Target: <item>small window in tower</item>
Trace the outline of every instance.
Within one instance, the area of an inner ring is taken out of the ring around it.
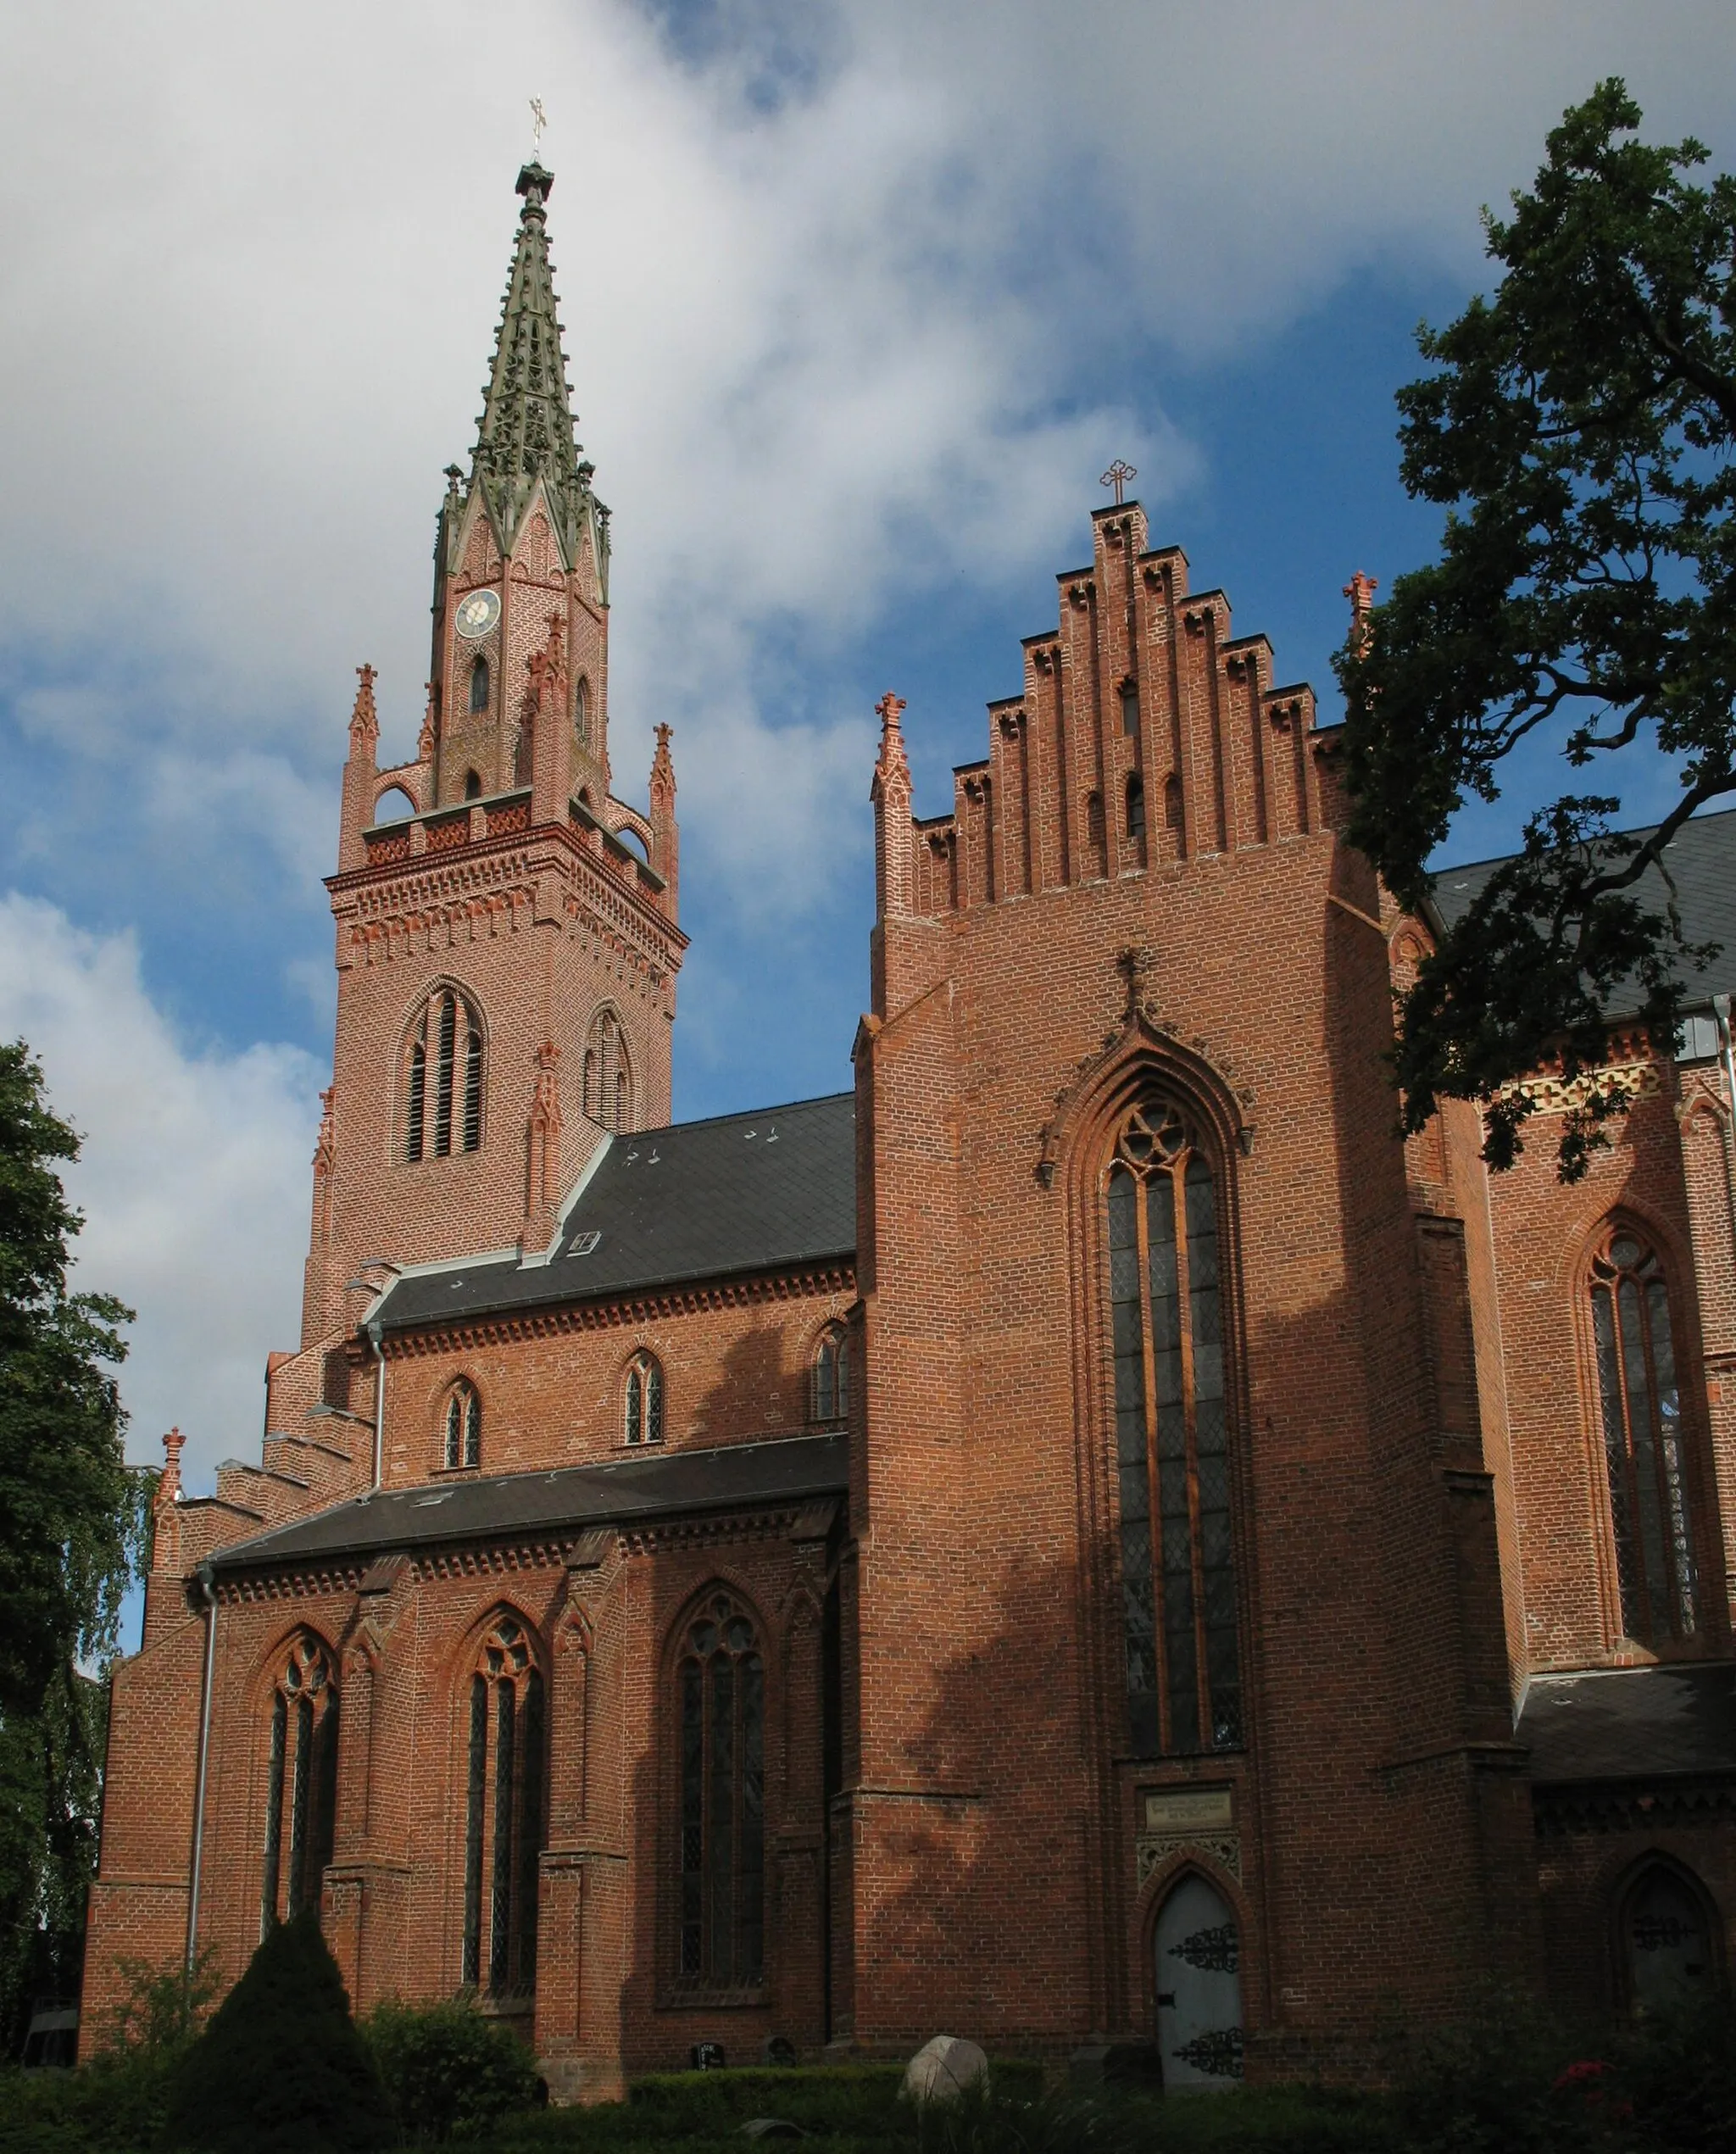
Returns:
[[[1164,791],[1165,825],[1170,831],[1179,833],[1183,826],[1183,799],[1182,785],[1177,775],[1172,773],[1165,780]]]
[[[591,740],[588,687],[585,677],[581,675],[576,683],[574,693],[574,726],[576,741],[581,748],[589,748]]]
[[[490,682],[488,662],[480,653],[473,660],[470,675],[469,697],[469,710],[471,715],[485,715],[489,709]]]
[[[1120,692],[1123,732],[1127,737],[1137,737],[1139,721],[1139,709],[1138,683],[1130,678],[1122,682]]]
[[[1146,814],[1143,780],[1136,774],[1128,780],[1127,789],[1127,833],[1130,838],[1143,839],[1146,829]]]
[[[464,799],[468,801],[481,798],[482,792],[482,783],[480,775],[473,769],[467,771],[464,786]]]

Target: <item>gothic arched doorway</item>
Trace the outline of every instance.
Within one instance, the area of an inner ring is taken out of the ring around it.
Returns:
[[[1203,1877],[1191,1873],[1178,1881],[1159,1910],[1154,1940],[1158,2039],[1166,2089],[1227,2089],[1239,2081],[1244,2069],[1238,1928],[1234,1913],[1220,1893]]]
[[[1622,1900],[1619,1937],[1628,1998],[1635,2010],[1652,2012],[1705,1984],[1714,1975],[1716,1951],[1706,1901],[1689,1878],[1671,1863],[1657,1861],[1648,1864],[1633,1881]]]

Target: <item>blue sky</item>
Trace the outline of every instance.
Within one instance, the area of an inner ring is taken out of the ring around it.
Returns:
[[[1054,622],[1055,572],[1087,557],[1099,471],[1127,456],[1151,522],[1332,710],[1349,573],[1391,576],[1428,555],[1437,522],[1398,487],[1392,391],[1415,371],[1414,325],[1455,314],[1483,275],[1477,211],[1534,171],[1546,128],[1603,73],[1626,72],[1656,135],[1700,134],[1726,165],[1736,152],[1736,12],[1718,5],[1313,3],[904,5],[904,0],[569,0],[309,5],[282,19],[173,0],[136,24],[31,2],[8,10],[11,64],[0,87],[0,192],[9,240],[0,521],[0,1029],[39,1046],[54,1095],[86,1131],[85,1275],[140,1309],[125,1386],[141,1459],[172,1418],[188,1429],[192,1481],[257,1444],[264,1353],[295,1341],[314,1116],[331,1048],[329,871],[353,667],[379,665],[387,755],[409,754],[420,709],[430,540],[446,461],[467,456],[509,248],[531,94],[550,111],[551,235],[582,437],[615,520],[612,726],[618,792],[642,800],[654,722],[675,724],[689,955],[675,1049],[682,1117],[842,1087],[866,982],[874,700],[902,693],[921,813],[949,804],[950,766],[984,752],[984,703],[1018,687],[1018,638]],[[1461,858],[1511,843],[1521,808],[1504,802],[1455,834]]]

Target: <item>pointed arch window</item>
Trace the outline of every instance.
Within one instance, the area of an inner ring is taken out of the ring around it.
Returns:
[[[292,1919],[318,1901],[322,1873],[332,1856],[337,1787],[337,1693],[331,1659],[320,1640],[301,1633],[289,1644],[278,1667],[271,1695],[261,1905],[261,1934],[278,1921]]]
[[[848,1335],[842,1326],[833,1326],[822,1335],[815,1358],[813,1371],[813,1411],[815,1420],[824,1424],[846,1421],[849,1411],[850,1372]]]
[[[1666,1280],[1656,1252],[1631,1227],[1617,1223],[1605,1231],[1592,1258],[1589,1292],[1611,1531],[1624,1634],[1655,1647],[1693,1637],[1696,1629],[1696,1581],[1687,1466]]]
[[[538,1865],[545,1836],[545,1687],[529,1634],[517,1617],[504,1614],[493,1623],[482,1645],[468,1686],[466,1831],[461,1980],[465,1985],[504,1996],[529,1994],[535,1990]]]
[[[586,676],[581,675],[576,682],[574,690],[574,730],[577,744],[582,749],[589,749],[591,743],[591,726],[588,685]]]
[[[764,1778],[765,1673],[754,1620],[728,1594],[715,1594],[687,1625],[676,1672],[680,1764],[679,1877],[679,1973],[684,1981],[734,1987],[759,1984],[764,1979]]]
[[[630,1447],[661,1444],[664,1433],[664,1378],[659,1361],[648,1350],[641,1350],[629,1361],[624,1381],[624,1440]]]
[[[593,1019],[581,1066],[584,1114],[604,1127],[619,1133],[633,1127],[633,1101],[632,1076],[625,1032],[614,1009],[604,1009]]]
[[[484,1050],[481,1017],[473,1006],[453,989],[441,989],[423,1005],[413,1024],[407,1054],[404,1097],[403,1158],[411,1162],[480,1149],[482,1133]]]
[[[472,661],[469,682],[468,708],[471,715],[487,715],[490,706],[490,674],[488,660],[479,653]]]
[[[1128,1721],[1132,1745],[1137,1755],[1186,1755],[1240,1746],[1243,1736],[1216,1187],[1211,1163],[1191,1125],[1173,1103],[1155,1095],[1136,1105],[1123,1123],[1106,1177],[1105,1192]]]
[[[448,1395],[442,1416],[442,1456],[445,1467],[449,1470],[477,1467],[481,1459],[482,1415],[480,1398],[474,1386],[466,1380],[459,1381]]]
[[[482,782],[479,774],[475,769],[467,771],[464,783],[463,796],[466,801],[473,801],[481,798],[482,793]]]

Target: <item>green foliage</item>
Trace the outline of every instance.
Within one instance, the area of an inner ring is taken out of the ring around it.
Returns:
[[[178,1956],[161,1967],[131,1957],[122,1957],[116,1963],[124,1993],[104,2025],[86,2036],[86,2045],[103,2057],[117,2059],[133,2056],[175,2062],[200,2033],[221,1986],[214,1946],[201,1947],[191,1968]]]
[[[1721,1989],[1686,1999],[1676,2010],[1647,2017],[1615,2045],[1616,2076],[1610,2096],[1611,2108],[1631,2112],[1611,2119],[1615,2127],[1649,2154],[1736,2154],[1736,2014],[1729,1991]]]
[[[177,2154],[359,2154],[391,2145],[395,2135],[390,2107],[372,2056],[352,2018],[338,1970],[311,1912],[269,1931],[242,1978],[174,2068],[163,2144]]]
[[[140,2051],[108,2056],[76,2071],[12,2072],[0,2079],[0,2154],[155,2154],[166,2111],[171,2061],[164,2056]]]
[[[415,2008],[391,2001],[376,2008],[364,2029],[402,2133],[415,2141],[442,2142],[453,2136],[472,2136],[513,2113],[535,2106],[540,2083],[531,2056],[511,2031],[462,2001]]]
[[[1347,699],[1346,771],[1355,807],[1349,832],[1405,905],[1418,909],[1432,885],[1427,865],[1466,797],[1496,798],[1502,761],[1522,742],[1555,745],[1573,770],[1654,750],[1676,764],[1680,792],[1656,832],[1638,843],[1610,834],[1620,801],[1607,792],[1566,793],[1532,815],[1522,853],[1444,937],[1404,1005],[1398,1070],[1408,1128],[1421,1129],[1443,1094],[1484,1104],[1491,1164],[1511,1164],[1530,1104],[1500,1088],[1557,1054],[1570,1077],[1605,1060],[1608,1010],[1637,1010],[1659,1038],[1673,1035],[1684,976],[1709,955],[1685,940],[1670,886],[1657,898],[1663,846],[1694,810],[1736,788],[1736,181],[1696,186],[1683,177],[1707,156],[1696,142],[1655,147],[1633,139],[1642,115],[1620,81],[1609,80],[1548,136],[1546,163],[1505,222],[1485,212],[1488,252],[1504,273],[1492,298],[1477,298],[1449,327],[1418,332],[1433,372],[1399,392],[1405,486],[1448,510],[1439,560],[1400,578],[1337,663]],[[1605,1086],[1566,1119],[1558,1164],[1576,1180],[1627,1103]]]
[[[15,2034],[33,1992],[74,1988],[86,1890],[93,1872],[106,1700],[78,1670],[106,1662],[115,1648],[121,1603],[143,1548],[150,1483],[123,1464],[124,1417],[109,1368],[126,1350],[115,1327],[131,1314],[110,1297],[68,1293],[69,1241],[81,1228],[54,1167],[77,1157],[77,1135],[48,1108],[40,1069],[21,1042],[0,1046],[0,2035]]]

